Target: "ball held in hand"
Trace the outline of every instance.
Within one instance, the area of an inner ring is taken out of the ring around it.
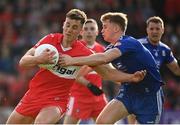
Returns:
[[[56,65],[58,62],[59,58],[59,54],[57,49],[55,49],[57,48],[50,44],[43,44],[39,46],[38,46],[35,51],[35,56],[37,56],[41,54],[44,50],[49,49],[50,51],[54,51],[55,53],[53,57],[53,62],[55,63],[51,64],[39,64],[39,67],[49,69]]]

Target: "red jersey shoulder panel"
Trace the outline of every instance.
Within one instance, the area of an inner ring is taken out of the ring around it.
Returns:
[[[63,38],[63,35],[59,33],[53,33],[55,34],[51,33],[53,34],[49,34],[44,37],[40,40],[39,39],[38,43],[33,47],[36,48],[41,45],[44,44],[50,44],[55,46],[61,42]]]

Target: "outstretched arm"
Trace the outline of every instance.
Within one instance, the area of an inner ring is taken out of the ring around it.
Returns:
[[[146,74],[146,70],[136,71],[135,73],[131,74],[126,73],[115,69],[111,67],[108,65],[101,65],[94,68],[94,70],[104,78],[102,79],[109,80],[113,81],[117,83],[118,82],[122,82],[122,83],[124,82],[137,83],[142,80],[143,80]]]
[[[102,64],[106,64],[119,57],[120,55],[121,57],[121,53],[119,49],[115,48],[111,49],[103,53],[99,53],[93,54],[89,56],[81,57],[71,57],[67,55],[61,55],[59,60],[59,64],[63,66],[76,65],[83,65],[96,66]]]
[[[102,94],[104,92],[102,90],[95,85],[89,81],[84,77],[86,75],[93,70],[91,69],[93,68],[88,67],[90,66],[85,65],[83,66],[82,66],[80,70],[78,72],[76,77],[76,81],[80,84],[81,84],[87,87],[94,95],[98,96]]]
[[[168,64],[167,65],[167,66],[175,75],[180,76],[180,65],[179,66],[178,61],[180,63],[180,60],[176,61],[178,60],[174,60],[174,61]]]

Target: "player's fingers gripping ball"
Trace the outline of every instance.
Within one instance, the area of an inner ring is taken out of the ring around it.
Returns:
[[[59,58],[59,54],[57,49],[55,49],[57,48],[50,44],[43,44],[39,46],[38,46],[35,51],[35,56],[39,56],[42,52],[48,49],[50,51],[55,52],[54,56],[53,57],[53,61],[52,59],[53,63],[49,64],[39,64],[39,67],[47,69],[50,69],[58,63]]]

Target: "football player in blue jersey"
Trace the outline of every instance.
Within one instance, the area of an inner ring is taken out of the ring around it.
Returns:
[[[59,64],[64,65],[84,65],[95,66],[111,62],[116,69],[123,71],[127,73],[132,73],[139,70],[146,70],[147,73],[143,80],[137,83],[130,82],[126,82],[122,83],[118,96],[109,102],[107,106],[103,110],[98,117],[96,123],[99,124],[112,124],[121,119],[126,117],[131,114],[135,114],[138,123],[143,124],[151,124],[159,123],[160,118],[163,106],[163,97],[161,87],[163,83],[160,76],[159,70],[154,59],[152,55],[139,41],[134,38],[129,36],[125,36],[125,32],[127,27],[127,22],[128,22],[126,14],[113,12],[115,13],[109,12],[101,16],[101,20],[103,25],[102,34],[105,40],[111,44],[107,48],[106,52],[99,54],[94,54],[87,57],[75,57],[73,58],[67,55],[61,56]]]
[[[156,16],[152,16],[154,17],[150,17],[146,22],[147,26],[146,30],[147,34],[147,37],[139,39],[137,40],[139,41],[150,51],[154,58],[159,69],[160,69],[163,64],[167,64],[166,65],[175,75],[180,76],[180,68],[176,59],[173,55],[173,54],[170,48],[165,44],[161,41],[161,38],[164,32],[164,24],[163,20],[160,17]],[[135,116],[128,116],[128,123],[135,123]]]
[[[64,55],[63,57],[62,55],[59,63],[63,65],[84,65],[95,66],[111,62],[116,69],[121,70],[127,73],[132,73],[139,70],[146,70],[147,73],[143,80],[137,83],[130,82],[126,82],[122,83],[119,94],[115,99],[111,100],[98,117],[96,123],[99,124],[112,124],[121,119],[131,114],[135,114],[138,123],[142,124],[159,123],[160,118],[163,106],[163,97],[161,87],[163,84],[158,68],[154,59],[152,55],[139,41],[134,38],[130,36],[125,36],[125,32],[127,27],[127,22],[128,22],[126,14],[120,13],[113,13],[109,12],[101,16],[101,20],[103,25],[102,34],[105,41],[112,43],[107,47],[107,51],[103,53],[91,55],[87,57],[74,57],[74,58]]]
[[[161,41],[161,38],[164,32],[164,23],[162,19],[160,17],[154,16],[155,17],[150,17],[147,21],[147,27],[146,29],[147,33],[147,37],[138,40],[151,52],[151,53],[153,56],[154,57],[159,69],[163,64],[167,64],[166,65],[175,75],[180,76],[180,68],[176,59],[173,55],[173,54],[170,48],[165,44]]]

